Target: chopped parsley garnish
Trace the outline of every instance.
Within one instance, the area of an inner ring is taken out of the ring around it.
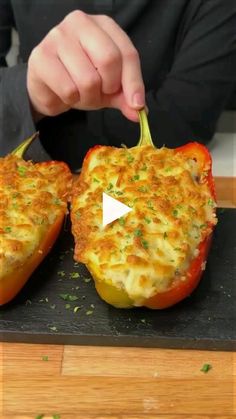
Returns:
[[[147,169],[147,165],[144,163],[143,167],[139,170],[143,171],[146,171]]]
[[[67,274],[64,273],[66,272],[62,270],[60,271],[59,272],[58,270],[57,275],[63,277]]]
[[[76,306],[75,308],[74,306],[73,312],[76,313],[77,313],[77,312],[81,307],[80,306]]]
[[[101,183],[100,182],[97,178],[93,178],[93,182],[97,183]]]
[[[77,272],[71,272],[69,275],[70,278],[72,279],[76,279],[80,277],[80,274]]]
[[[172,213],[174,217],[177,217],[178,215],[178,210],[176,209],[174,209]]]
[[[123,195],[123,192],[121,191],[114,191],[115,194],[119,196]]]
[[[56,326],[52,326],[50,327],[49,328],[49,329],[55,332],[59,331],[58,330]]]
[[[74,295],[66,294],[60,294],[60,296],[59,294],[60,298],[64,299],[63,300],[72,302],[78,300],[78,297]]]
[[[124,217],[120,217],[118,220],[119,224],[122,226],[126,225],[125,224],[125,220]]]
[[[86,315],[90,315],[93,314],[93,310],[88,310],[86,313]]]
[[[165,167],[165,172],[169,172],[172,171],[173,168],[171,167],[167,167],[166,169]]]
[[[112,190],[113,186],[112,182],[111,184],[110,182],[107,188],[108,191]]]
[[[163,236],[165,240],[168,236],[167,232],[166,233],[165,231]]]
[[[146,217],[144,217],[145,222],[148,224],[152,223],[151,222],[151,219],[150,219]]]
[[[130,154],[128,154],[127,159],[128,163],[132,163],[134,161],[134,157]]]
[[[54,197],[53,202],[55,205],[60,205],[61,204],[61,200],[59,198],[55,198]]]
[[[141,230],[140,229],[136,229],[134,232],[135,237],[141,237],[143,234]]]
[[[87,283],[89,283],[91,280],[91,278],[84,278],[84,282]]]
[[[198,227],[200,227],[200,229],[206,228],[207,226],[207,224],[202,224]]]
[[[6,233],[10,233],[12,230],[12,228],[8,226],[4,228],[4,230]]]
[[[130,179],[132,182],[136,181],[140,179],[140,177],[137,173],[137,175],[135,175]]]
[[[154,210],[154,209],[153,205],[151,201],[147,201],[147,205],[149,209]]]
[[[141,240],[141,242],[142,246],[146,249],[148,249],[149,245],[147,241],[145,240]]]
[[[46,297],[39,300],[40,303],[44,302],[48,303],[49,302],[48,297]]]
[[[77,211],[76,210],[75,215],[78,220],[81,216],[81,215],[80,211]]]
[[[55,414],[51,417],[54,419],[60,419],[61,416],[59,414]]]
[[[143,192],[144,193],[149,191],[149,188],[146,186],[140,186],[138,189],[139,192]]]
[[[203,373],[207,373],[211,368],[212,370],[212,365],[207,363],[203,365],[200,371],[205,372]]]
[[[40,414],[36,416],[35,419],[41,419],[46,415],[42,414]]]
[[[68,302],[65,306],[66,311],[67,310],[71,308],[71,306]]]
[[[23,177],[25,176],[27,171],[27,167],[23,166],[18,166],[17,170],[20,176]]]
[[[211,199],[208,200],[208,205],[212,207],[216,206],[215,205],[213,200]]]
[[[130,239],[131,237],[130,233],[129,235],[128,233],[125,237],[125,239]]]
[[[48,359],[48,356],[42,356],[42,360],[44,361],[48,361],[49,357]]]

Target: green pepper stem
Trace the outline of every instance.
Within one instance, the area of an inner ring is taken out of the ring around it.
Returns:
[[[145,109],[143,108],[142,110],[138,111],[140,124],[140,138],[138,143],[137,146],[150,145],[154,147],[155,147],[152,140],[149,127],[147,116]]]
[[[13,150],[11,154],[16,156],[20,158],[23,158],[24,154],[31,143],[38,135],[39,133],[37,132],[32,135],[32,136],[27,139],[22,143],[14,150]]]

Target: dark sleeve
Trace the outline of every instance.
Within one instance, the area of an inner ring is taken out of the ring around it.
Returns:
[[[173,64],[162,85],[157,91],[147,91],[147,102],[149,109],[149,120],[154,139],[158,145],[166,144],[167,146],[174,147],[182,144],[190,140],[197,140],[204,143],[208,142],[214,134],[217,121],[228,100],[236,86],[236,0],[203,0],[197,12],[191,19],[183,19],[176,43],[176,50]],[[129,145],[125,139],[130,139],[131,146],[136,143],[138,134],[138,127],[123,118],[118,111],[107,110],[102,114],[90,113],[90,126],[101,135],[107,135],[111,142],[117,145],[124,141]]]
[[[26,86],[26,65],[22,64],[11,68],[0,68],[0,145],[0,156],[3,156],[11,151],[24,140],[34,133],[36,129],[32,119],[29,100],[28,98]]]
[[[0,72],[0,156],[2,156],[13,150],[19,143],[31,135],[36,130],[31,115],[30,106],[27,93],[26,84],[26,73],[27,69],[26,65],[21,65],[10,68],[6,68],[6,62],[5,58],[11,46],[11,31],[14,24],[10,1],[6,0],[0,0],[0,61],[1,65]]]

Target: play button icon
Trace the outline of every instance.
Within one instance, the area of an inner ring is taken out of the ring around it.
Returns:
[[[132,209],[126,205],[113,198],[105,193],[103,193],[103,227],[104,227],[110,223],[130,212]]]

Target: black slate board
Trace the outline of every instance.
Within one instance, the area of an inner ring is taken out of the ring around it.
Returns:
[[[205,273],[197,290],[188,298],[174,307],[161,311],[157,311],[141,308],[126,310],[116,309],[101,301],[97,295],[89,273],[83,265],[74,266],[73,255],[73,239],[69,231],[69,225],[62,233],[53,251],[33,275],[16,299],[0,309],[0,335],[2,341],[40,343],[127,346],[162,347],[167,348],[184,348],[216,350],[236,350],[235,304],[236,262],[235,258],[236,242],[236,209],[218,209],[219,222],[214,234],[214,238]],[[68,302],[62,300],[58,294],[78,295],[78,300],[70,303],[71,309],[64,308]],[[73,279],[69,277],[71,272],[78,272],[81,277]],[[77,306],[81,307],[75,314],[72,309]],[[66,276],[60,276],[59,271],[64,271]]]

